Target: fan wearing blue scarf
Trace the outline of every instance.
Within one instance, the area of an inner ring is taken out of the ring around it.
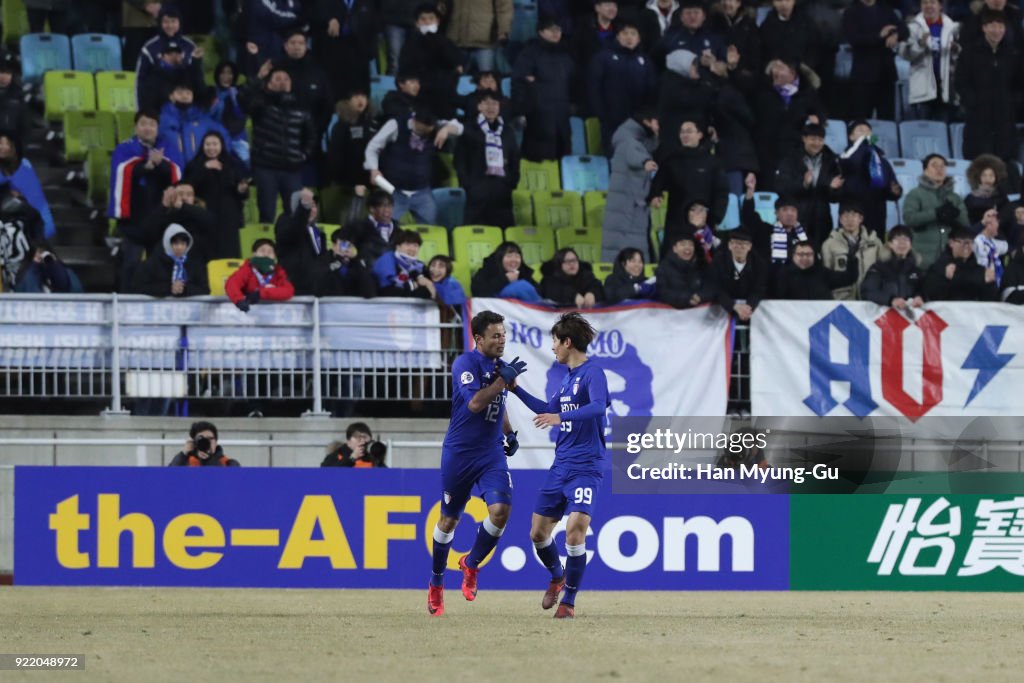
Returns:
[[[172,296],[181,296],[185,293],[185,289],[188,281],[188,276],[185,265],[187,261],[187,254],[191,247],[191,236],[181,225],[175,224],[169,227],[167,231],[171,232],[174,228],[179,228],[179,231],[170,236],[169,244],[165,242],[165,248],[173,263],[171,290]]]
[[[420,248],[422,244],[422,238],[417,231],[400,231],[395,238],[395,251],[382,255],[373,265],[373,273],[378,283],[378,296],[416,297],[436,300],[437,294],[435,285],[425,274],[426,267],[418,258]]]

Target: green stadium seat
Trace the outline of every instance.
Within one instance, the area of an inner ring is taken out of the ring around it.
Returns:
[[[252,245],[256,240],[265,238],[273,240],[275,237],[274,224],[262,224],[255,222],[245,224],[239,233],[239,240],[243,256],[251,254],[252,249]]]
[[[604,212],[607,199],[607,192],[603,191],[588,191],[583,195],[584,217],[584,225],[588,227],[603,227]]]
[[[585,134],[587,153],[591,155],[600,155],[604,154],[600,122],[598,118],[592,117],[584,121]]]
[[[492,226],[468,225],[456,227],[452,232],[452,243],[455,261],[468,267],[471,274],[481,267],[484,260],[503,242],[504,238],[501,228]]]
[[[87,151],[93,149],[99,149],[112,151],[117,144],[116,124],[113,113],[92,111],[85,112],[71,111],[64,114],[64,133],[65,155],[67,161],[74,162],[84,161]]]
[[[652,229],[659,230],[663,230],[665,226],[666,220],[668,201],[668,193],[663,193],[663,198],[661,208],[656,209],[652,207],[651,210],[651,221]]]
[[[135,124],[134,120],[136,113],[134,110],[126,110],[114,112],[117,136],[119,142],[128,140],[135,135]]]
[[[94,80],[91,73],[71,71],[50,71],[45,74],[43,90],[44,94],[46,120],[52,122],[58,122],[62,120],[64,113],[72,111],[96,111],[96,100]]]
[[[95,148],[86,151],[84,167],[87,181],[87,196],[94,206],[103,207],[107,205],[109,190],[110,168],[112,154],[110,150]]]
[[[554,229],[565,227],[579,227],[584,225],[582,199],[578,193],[557,191],[558,192],[534,192],[533,197],[536,225]]]
[[[3,0],[0,4],[0,19],[3,29],[3,43],[11,49],[17,46],[21,37],[30,33],[27,12],[23,0]]]
[[[523,253],[523,259],[527,264],[536,269],[544,262],[552,258],[555,251],[555,242],[554,233],[551,229],[532,226],[511,226],[505,230],[505,240],[518,243]]]
[[[448,233],[447,227],[430,225],[415,224],[401,226],[406,230],[416,231],[423,241],[419,254],[419,260],[426,264],[436,255],[450,256]]]
[[[614,269],[614,264],[606,262],[592,263],[595,276],[603,283],[608,276],[611,275]]]
[[[556,191],[561,190],[561,182],[558,162],[552,160],[539,162],[533,162],[523,159],[520,164],[520,180],[517,189],[532,191]]]
[[[455,261],[453,263],[453,268],[452,277],[461,284],[467,295],[471,292],[471,287],[472,273],[468,264],[463,262]]]
[[[645,264],[644,273],[647,278],[655,276],[656,270],[658,264],[653,263]]]
[[[528,225],[535,225],[532,195],[529,190],[521,189],[515,189],[512,194],[514,219],[517,224]]]
[[[581,260],[592,264],[600,261],[602,237],[601,228],[563,228],[555,232],[558,249],[569,248],[574,249]]]
[[[134,114],[136,110],[136,78],[134,72],[118,71],[102,71],[95,74],[95,78],[97,94],[97,107],[98,111],[121,112],[130,112]]]

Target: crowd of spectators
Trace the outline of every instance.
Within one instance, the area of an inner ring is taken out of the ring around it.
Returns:
[[[457,306],[469,295],[509,297],[585,308],[645,297],[683,308],[716,302],[745,320],[763,299],[865,299],[899,307],[929,300],[1017,300],[1024,209],[1018,199],[1017,128],[1024,82],[1024,27],[1020,11],[1005,0],[857,0],[829,3],[774,0],[759,10],[747,0],[576,0],[540,3],[534,39],[512,43],[512,0],[472,0],[434,5],[404,0],[252,0],[209,2],[125,0],[122,13],[78,9],[84,27],[123,35],[125,63],[137,72],[135,133],[112,153],[109,216],[117,222],[119,291],[178,297],[208,293],[206,262],[249,255],[226,283],[226,294],[239,309],[296,295],[419,297]],[[454,172],[466,194],[465,223],[508,227],[515,222],[512,193],[519,184],[520,160],[557,160],[571,152],[570,116],[596,117],[611,171],[602,229],[601,263],[587,263],[575,249],[560,249],[547,262],[526,263],[521,245],[505,241],[461,284],[449,258],[420,259],[421,235],[400,223],[438,224],[435,197],[441,152],[452,153]],[[0,59],[0,216],[16,225],[3,272],[5,289],[74,291],[76,283],[47,242],[57,231],[35,172],[22,153],[30,114],[20,96],[17,61],[5,52]],[[867,120],[895,118],[896,55],[908,60],[911,116],[963,123],[970,192],[956,192],[943,155],[929,154],[915,187],[901,184]],[[204,81],[204,50],[187,36],[212,32],[228,17],[231,55]],[[382,36],[396,85],[376,112],[370,98],[370,66]],[[243,206],[254,190],[260,222],[274,225],[273,238],[242,245]],[[70,3],[53,2],[29,14],[36,27],[69,28]],[[320,189],[339,185],[350,202],[343,215],[324,216]],[[829,118],[850,120],[842,150],[825,144]],[[776,192],[774,217],[755,209],[753,195],[760,191]],[[734,194],[740,197],[739,229],[720,230]],[[652,244],[651,215],[663,208],[666,227]],[[891,227],[886,205],[901,201],[901,225]],[[839,43],[849,44],[848,71],[836,67]],[[458,94],[462,75],[472,75],[476,90]],[[512,79],[509,97],[500,88],[505,75]]]

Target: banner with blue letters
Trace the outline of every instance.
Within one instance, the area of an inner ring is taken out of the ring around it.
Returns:
[[[440,514],[441,481],[439,470],[354,469],[19,467],[15,469],[14,583],[21,585],[105,585],[425,589],[430,576],[432,533]],[[594,520],[588,533],[585,589],[704,590],[786,590],[789,585],[789,496],[612,495],[610,481],[598,490]],[[546,589],[549,576],[537,558],[528,534],[534,499],[547,473],[540,471],[515,471],[511,519],[497,549],[481,567],[480,589]],[[458,559],[471,548],[478,523],[488,514],[483,499],[473,497],[457,529],[449,564],[448,587],[459,584]],[[564,519],[556,529],[555,542],[564,549]]]
[[[936,303],[903,312],[866,302],[765,301],[752,318],[751,345],[752,414],[766,416],[902,416],[914,421],[923,416],[1024,416],[1024,398],[1018,389],[1024,384],[1024,309],[1003,303],[958,302]]]

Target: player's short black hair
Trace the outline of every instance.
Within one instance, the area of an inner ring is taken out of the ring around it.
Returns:
[[[491,325],[496,324],[502,324],[505,318],[501,315],[492,311],[482,311],[473,317],[471,324],[471,330],[474,337],[483,337],[486,333],[487,328]]]
[[[360,422],[356,422],[349,425],[346,430],[346,439],[350,439],[355,433],[364,433],[368,435],[372,438],[372,432],[366,423]]]
[[[578,312],[570,312],[562,315],[551,329],[551,334],[559,341],[570,340],[574,349],[585,353],[588,346],[596,336],[596,332],[589,322]]]
[[[212,422],[206,421],[198,421],[191,424],[189,432],[190,438],[195,439],[197,434],[207,430],[212,431],[215,439],[219,439],[219,436],[217,428]]]
[[[261,238],[254,241],[252,247],[252,253],[254,253],[261,247],[265,245],[269,245],[273,248],[276,254],[276,245],[274,241],[268,238]]]

